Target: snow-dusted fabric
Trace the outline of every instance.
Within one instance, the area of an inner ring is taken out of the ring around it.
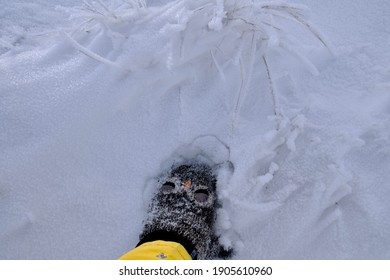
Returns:
[[[174,169],[167,177],[162,179],[158,192],[152,200],[143,231],[140,237],[141,240],[152,233],[158,231],[165,231],[180,235],[189,241],[194,249],[194,252],[189,252],[194,258],[201,259],[209,259],[217,257],[219,248],[213,230],[216,218],[215,211],[217,204],[217,198],[215,194],[216,183],[216,179],[212,171],[208,166],[194,164],[196,165],[182,165]],[[208,192],[208,199],[203,202],[199,202],[195,199],[194,193],[200,190],[204,190]],[[175,184],[172,190],[163,190],[162,186],[168,183]]]

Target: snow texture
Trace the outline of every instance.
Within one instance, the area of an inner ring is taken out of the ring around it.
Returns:
[[[223,207],[217,212],[216,233],[224,247],[234,247],[234,259],[390,259],[390,115],[390,33],[390,2],[381,0],[366,1],[306,0],[285,1],[215,0],[139,1],[133,0],[65,1],[0,1],[0,203],[0,259],[116,259],[137,244],[149,203],[158,186],[156,179],[176,162],[197,159],[219,167],[217,174],[217,192]]]

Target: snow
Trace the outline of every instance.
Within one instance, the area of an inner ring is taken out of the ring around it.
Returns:
[[[390,97],[389,2],[381,0],[368,1],[254,1],[216,0],[146,1],[84,1],[1,1],[0,24],[0,259],[116,259],[136,244],[148,204],[155,190],[157,177],[177,161],[195,158],[220,166],[218,177],[218,193],[224,208],[218,210],[217,230],[223,244],[234,248],[236,259],[390,259],[390,171]]]

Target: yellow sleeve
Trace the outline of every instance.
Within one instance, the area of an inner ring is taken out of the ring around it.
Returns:
[[[137,247],[120,257],[119,260],[193,260],[188,253],[182,245],[178,243],[158,240],[159,241],[147,242]]]

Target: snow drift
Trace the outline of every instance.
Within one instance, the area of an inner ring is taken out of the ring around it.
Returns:
[[[224,206],[218,213],[217,230],[225,247],[234,247],[236,259],[388,258],[390,250],[389,206],[387,202],[390,160],[389,139],[388,83],[380,83],[366,91],[357,88],[344,91],[344,80],[361,78],[365,71],[351,76],[345,73],[354,57],[366,52],[342,54],[307,19],[307,10],[301,5],[277,2],[221,0],[177,1],[149,7],[142,1],[118,1],[84,1],[84,7],[62,8],[71,15],[74,25],[61,29],[43,43],[14,50],[11,43],[4,44],[6,49],[0,59],[0,121],[0,258],[55,259],[115,259],[136,244],[146,208],[155,190],[155,178],[175,162],[196,157],[220,166],[217,190]]]

